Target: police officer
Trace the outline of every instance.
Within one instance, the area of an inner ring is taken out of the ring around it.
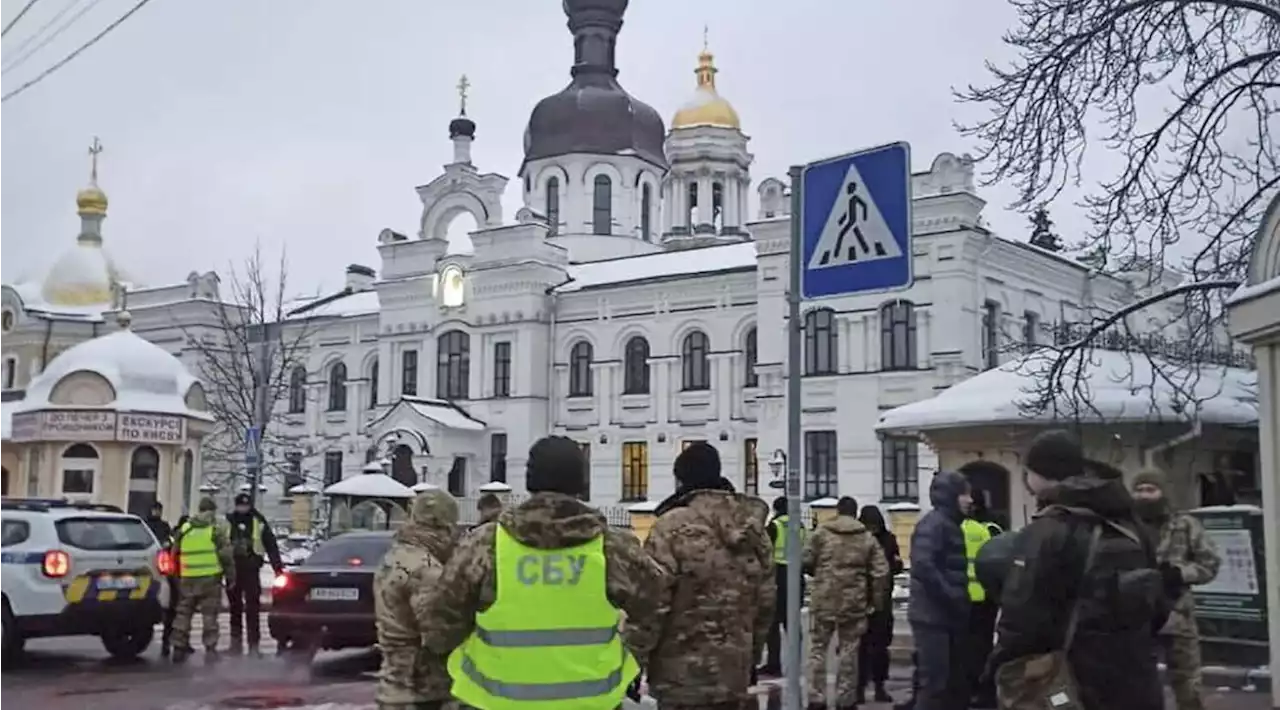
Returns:
[[[164,611],[162,631],[161,657],[169,657],[171,650],[172,629],[178,601],[179,587],[176,577],[170,575],[167,581],[170,593],[169,598],[169,607]],[[174,529],[163,519],[163,505],[158,501],[154,501],[148,515],[144,521],[151,530],[162,548],[167,550],[171,549]]]
[[[235,571],[232,565],[232,552],[226,529],[219,523],[216,514],[216,504],[212,498],[204,498],[199,502],[198,511],[180,525],[172,546],[176,553],[180,593],[172,629],[173,659],[175,663],[185,662],[193,652],[190,642],[191,619],[197,609],[202,613],[202,639],[207,659],[216,660],[219,631],[218,620],[224,577],[229,585],[235,584]]]
[[[992,650],[995,625],[998,613],[998,600],[984,588],[977,573],[977,560],[980,551],[993,537],[1002,534],[1003,530],[996,524],[990,521],[983,495],[973,495],[968,516],[962,522],[968,568],[968,593],[971,604],[969,622],[970,652],[967,656],[968,690],[972,697],[970,707],[977,709],[996,708],[994,680],[985,672],[986,662]]]
[[[552,435],[533,444],[527,459],[528,500],[472,531],[452,554],[419,619],[423,642],[429,652],[447,655],[453,697],[479,710],[555,706],[556,702],[581,710],[612,710],[618,707],[641,671],[638,661],[650,655],[657,641],[650,635],[618,631],[624,612],[628,620],[649,620],[657,611],[655,597],[664,575],[630,532],[612,529],[601,513],[581,500],[587,478],[586,462],[579,445],[571,439]]]
[[[781,647],[782,643],[781,630],[786,625],[787,603],[787,566],[786,551],[788,529],[787,498],[779,496],[773,502],[774,517],[766,529],[773,545],[773,557],[775,570],[776,592],[776,603],[775,616],[767,637],[766,663],[758,669],[758,675],[782,676],[781,657]],[[802,549],[808,537],[807,529],[801,527],[800,545]],[[801,598],[804,598],[804,581],[802,576]]]
[[[261,593],[260,570],[265,560],[269,560],[274,571],[279,574],[283,569],[276,538],[264,517],[252,507],[250,495],[241,492],[235,498],[233,511],[227,515],[233,551],[236,583],[228,586],[231,637],[230,652],[235,655],[244,652],[244,633],[246,629],[249,652],[259,656],[260,633],[260,603]]]

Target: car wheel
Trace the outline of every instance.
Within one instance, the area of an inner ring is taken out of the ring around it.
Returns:
[[[6,600],[3,606],[2,614],[3,628],[0,640],[0,651],[5,661],[13,660],[20,656],[24,648],[25,640],[16,629],[16,622]]]
[[[150,644],[154,635],[154,626],[140,626],[133,628],[116,629],[104,633],[101,638],[105,650],[115,658],[126,659],[134,658],[141,654]]]

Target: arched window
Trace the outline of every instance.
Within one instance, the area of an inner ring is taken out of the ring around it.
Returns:
[[[345,364],[340,361],[331,366],[328,379],[328,411],[345,411],[347,404],[347,369]]]
[[[706,390],[710,389],[709,337],[701,331],[692,331],[683,339],[681,356],[682,362],[682,388],[687,391],[694,390]]]
[[[449,400],[463,400],[469,398],[469,378],[470,374],[469,361],[470,350],[469,345],[469,334],[454,329],[441,335],[438,340],[437,381],[437,398]]]
[[[652,187],[648,184],[644,184],[642,188],[640,223],[641,238],[646,242],[652,242],[651,222],[652,204]]]
[[[100,469],[100,458],[97,450],[88,444],[78,443],[72,445],[65,450],[61,459],[61,495],[92,495],[95,490],[96,482]]]
[[[636,335],[627,341],[624,351],[624,387],[623,394],[648,394],[650,390],[650,370],[648,362],[650,354],[650,348],[646,338]]]
[[[142,517],[146,517],[158,498],[158,490],[160,459],[158,451],[152,446],[138,446],[131,455],[127,508],[129,513]]]
[[[809,311],[804,318],[805,342],[805,374],[810,375],[832,375],[837,373],[838,363],[838,347],[834,311],[828,308],[820,308]]]
[[[299,414],[305,412],[306,404],[306,395],[305,388],[307,372],[304,366],[298,366],[293,369],[290,376],[289,395],[289,413]]]
[[[546,187],[546,197],[545,208],[546,216],[549,226],[549,236],[555,236],[558,232],[558,226],[560,219],[560,182],[558,177],[552,176],[547,180]]]
[[[413,451],[409,446],[402,444],[395,447],[392,454],[391,474],[394,479],[404,485],[411,487],[418,483],[417,474],[414,468]]]
[[[182,510],[183,514],[189,514],[191,511],[191,501],[193,496],[194,478],[194,451],[187,449],[183,455],[183,473]]]
[[[724,188],[722,183],[715,181],[712,185],[712,223],[718,232],[724,227]]]
[[[368,408],[372,409],[378,406],[379,368],[379,362],[375,359],[370,367],[369,376],[369,387]]]
[[[698,192],[698,183],[695,181],[689,183],[687,188],[688,206],[688,225],[690,229],[691,234],[694,226],[697,222]]]
[[[579,341],[572,348],[570,353],[569,386],[568,396],[575,397],[582,397],[591,396],[593,392],[591,367],[593,359],[593,347],[588,341]]]
[[[612,200],[612,185],[608,176],[602,175],[597,175],[594,180],[593,197],[593,215],[592,222],[594,235],[611,235],[612,216],[611,212]]]
[[[745,335],[743,351],[744,351],[744,387],[758,387],[759,383],[759,379],[756,369],[758,357],[757,329],[753,326]]]
[[[882,305],[880,312],[881,334],[881,370],[911,370],[917,368],[917,321],[913,303],[905,300],[899,300]]]

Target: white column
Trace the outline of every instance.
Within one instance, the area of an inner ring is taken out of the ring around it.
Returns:
[[[651,375],[655,375],[652,390],[657,399],[657,424],[663,424],[670,420],[672,392],[669,383],[669,359],[648,359]]]
[[[394,399],[392,392],[393,384],[399,371],[399,365],[393,353],[392,343],[387,340],[383,340],[378,343],[378,381],[371,384],[377,388],[378,395],[377,400],[380,406],[388,404]]]
[[[712,179],[708,176],[705,177],[699,177],[697,182],[698,190],[697,224],[712,223]]]
[[[741,223],[739,207],[740,182],[736,176],[730,176],[726,178],[725,187],[725,218],[723,221],[724,227],[740,227]]]
[[[1277,582],[1280,578],[1280,479],[1276,476],[1280,468],[1280,343],[1254,345],[1257,364],[1260,452],[1259,478],[1261,479],[1266,573],[1268,584],[1268,623],[1272,688],[1272,708],[1280,708],[1280,688],[1274,680],[1280,676],[1280,586]]]
[[[662,187],[660,191],[662,202],[662,216],[660,230],[660,234],[665,234],[671,231],[674,202],[673,194],[674,180],[668,179]]]

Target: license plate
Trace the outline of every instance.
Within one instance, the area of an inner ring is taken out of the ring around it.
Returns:
[[[359,599],[359,590],[352,588],[313,588],[308,595],[311,600],[324,601],[354,601]]]
[[[132,590],[138,588],[138,583],[137,578],[132,575],[121,575],[119,576],[103,576],[98,578],[97,583],[98,588],[104,590]]]

